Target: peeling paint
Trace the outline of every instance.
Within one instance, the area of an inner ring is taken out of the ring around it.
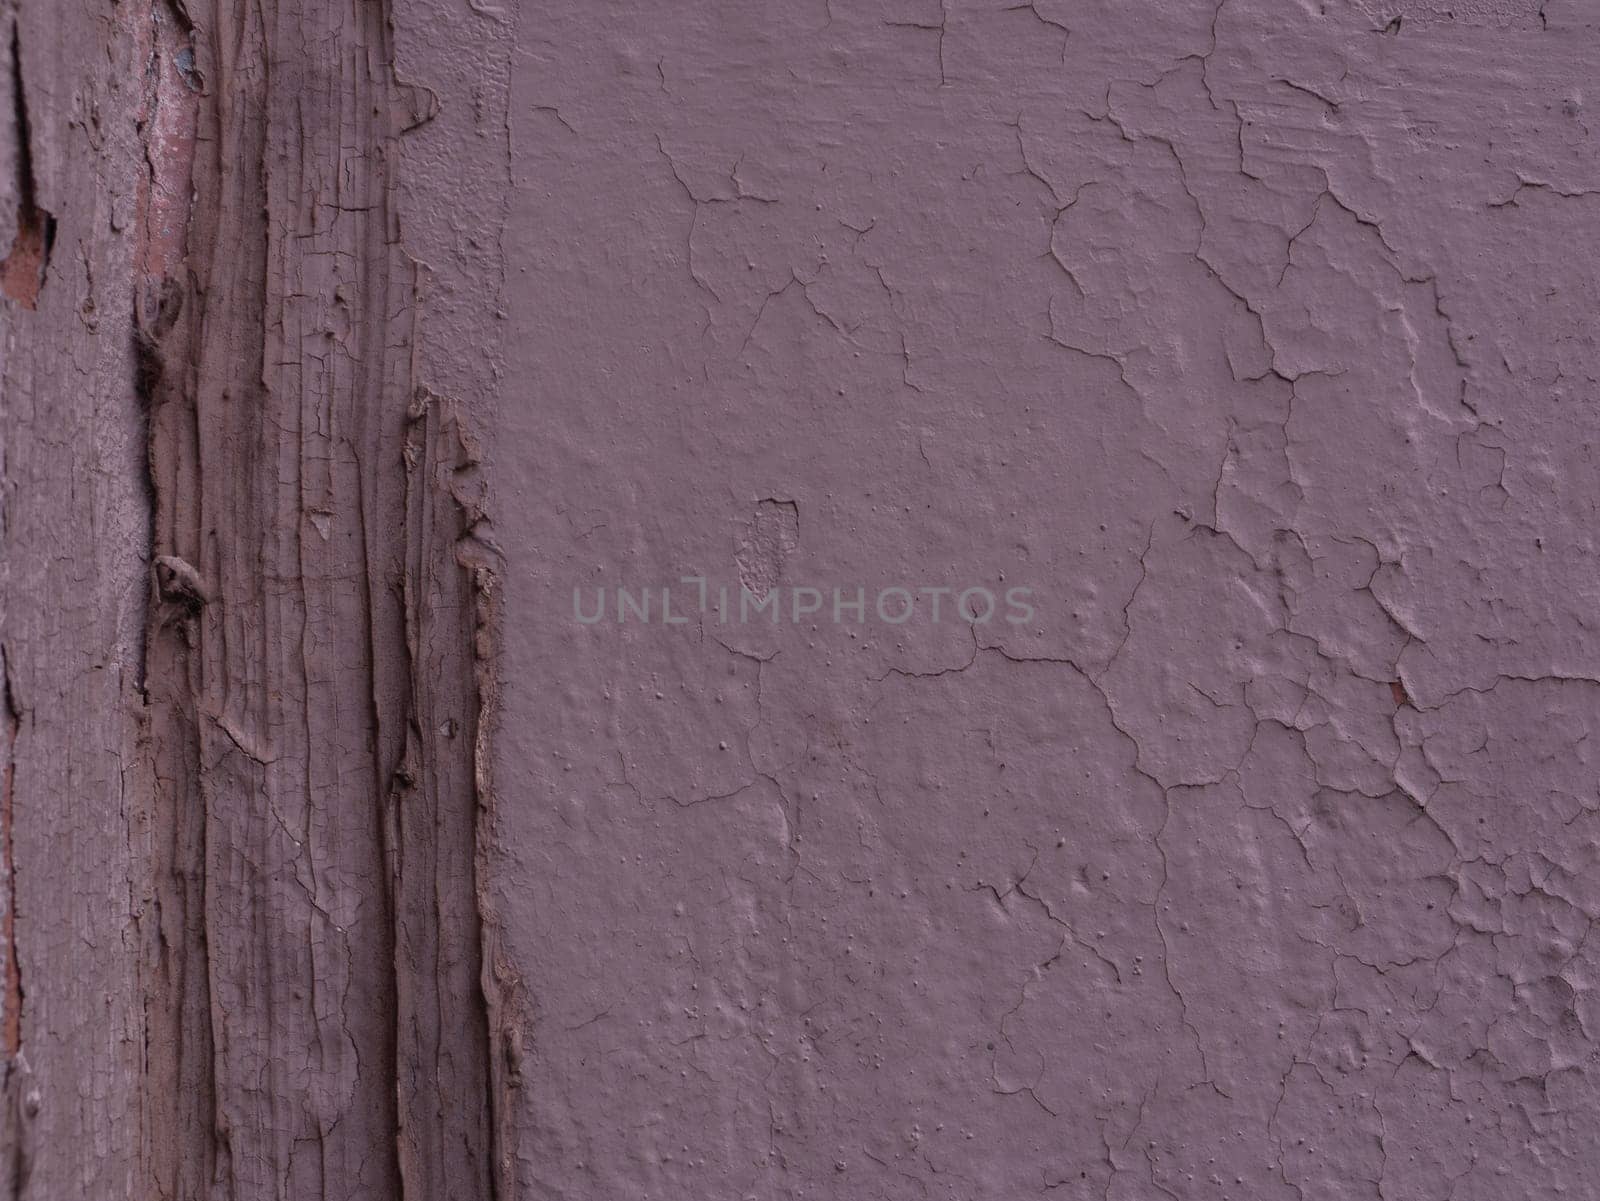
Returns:
[[[529,1195],[1481,1199],[1583,1195],[1598,1171],[1587,1130],[1600,1113],[1596,955],[1595,635],[1593,253],[1600,181],[1585,99],[1600,30],[1580,5],[947,4],[889,0],[766,8],[551,5],[528,17],[512,97],[517,204],[507,229],[509,385],[492,454],[507,597],[497,788],[509,798],[496,865],[507,951],[539,1001],[517,1112],[537,1140],[520,1164]],[[734,577],[764,587],[786,580],[872,589],[954,577],[1035,590],[1033,624],[577,623],[571,590]],[[766,497],[796,506],[804,537],[792,537]]]
[[[774,5],[123,0],[106,11],[0,0],[7,119],[0,121],[0,536],[7,763],[0,795],[0,1195],[118,1197],[998,1198],[1500,1201],[1590,1194],[1600,1105],[1600,835],[1594,340],[1600,177],[1587,107],[1600,26],[1577,0],[1156,5],[870,0]],[[575,621],[576,588],[691,597],[691,579],[823,596],[944,593],[944,621],[829,620],[819,607],[757,622]],[[1033,598],[1023,622],[962,616],[950,583]]]

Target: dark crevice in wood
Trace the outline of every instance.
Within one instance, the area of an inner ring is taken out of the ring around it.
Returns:
[[[23,79],[20,28],[14,20],[11,31],[10,46],[12,89],[12,118],[16,134],[16,192],[18,199],[15,236],[7,256],[0,263],[0,294],[30,310],[35,309],[44,283],[55,239],[56,218],[38,204],[32,153],[32,133]]]

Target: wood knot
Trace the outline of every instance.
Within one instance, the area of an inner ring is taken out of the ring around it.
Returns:
[[[209,596],[198,571],[180,556],[162,555],[155,558],[153,565],[157,587],[161,598],[165,601],[179,605],[191,612],[197,611],[207,603]]]

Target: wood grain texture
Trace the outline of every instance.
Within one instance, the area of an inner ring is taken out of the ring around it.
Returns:
[[[487,1014],[480,985],[475,842],[480,797],[475,765],[482,697],[474,650],[480,595],[492,585],[492,564],[467,557],[479,503],[471,488],[472,452],[447,404],[432,400],[415,375],[418,268],[403,248],[392,182],[397,139],[428,102],[395,82],[388,11],[378,4],[218,6],[197,30],[197,64],[205,77],[187,287],[167,294],[152,322],[164,370],[150,438],[159,590],[151,621],[151,682],[168,829],[199,831],[175,849],[173,881],[202,879],[201,896],[185,888],[171,945],[187,943],[175,980],[204,963],[204,984],[178,989],[180,1062],[211,1063],[211,1092],[179,1089],[178,1131],[198,1130],[204,1115],[183,1109],[202,1099],[215,1107],[214,1163],[195,1157],[196,1138],[180,1136],[176,1179],[216,1177],[225,1196],[488,1196],[490,1164]]]
[[[6,783],[2,807],[6,1063],[0,1175],[9,1196],[468,1198],[496,1196],[491,1010],[478,872],[489,790],[483,749],[492,708],[495,562],[471,426],[494,380],[429,366],[420,336],[425,278],[457,283],[480,271],[436,226],[440,200],[474,173],[447,171],[406,198],[436,259],[425,266],[405,248],[396,173],[401,141],[438,118],[442,90],[397,82],[390,5],[366,3],[157,3],[0,6],[0,31],[17,30],[6,81],[19,97],[0,148],[7,186],[4,336]],[[445,306],[447,329],[492,322],[493,291]],[[465,114],[495,111],[480,71]],[[46,230],[55,238],[48,261],[31,267]]]
[[[144,152],[136,126],[147,99],[142,71],[149,30],[128,10],[83,4],[23,5],[7,0],[0,9],[0,248],[7,261],[0,311],[0,446],[3,450],[3,562],[0,595],[5,681],[5,920],[7,965],[5,1097],[0,1115],[0,1196],[121,1197],[135,1193],[144,1041],[139,922],[147,901],[142,868],[144,778],[138,753],[144,560],[148,529],[142,422],[133,398],[132,310]]]

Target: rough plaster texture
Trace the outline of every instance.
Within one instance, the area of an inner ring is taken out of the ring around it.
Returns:
[[[503,716],[495,762],[504,833],[494,892],[531,1004],[516,1110],[528,1195],[579,1198],[1500,1198],[1597,1196],[1600,850],[1594,754],[1600,699],[1595,542],[1595,252],[1600,226],[1592,9],[1569,5],[1147,4],[1144,3],[548,3],[524,10],[512,91],[514,199],[505,238],[511,342],[493,475],[507,578]],[[736,586],[1031,586],[1038,600],[1032,624],[832,619],[732,622],[575,622],[572,589],[657,588],[696,574]]]
[[[0,748],[0,1198],[436,1199],[1499,1201],[1600,1196],[1600,823],[1595,451],[1600,160],[1593,129],[1600,15],[1583,0],[1102,2],[607,0],[0,0]],[[1028,597],[974,623],[955,607],[966,588]],[[740,590],[784,606],[740,618]]]

